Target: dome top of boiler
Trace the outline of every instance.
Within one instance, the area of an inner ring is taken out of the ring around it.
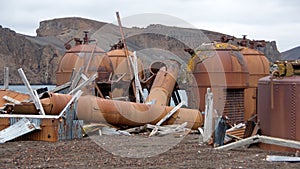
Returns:
[[[66,53],[104,53],[105,51],[97,46],[95,45],[97,44],[79,44],[81,45],[76,45],[72,47],[68,50],[67,49]]]
[[[197,48],[195,50],[196,52],[199,51],[216,50],[229,50],[238,51],[242,50],[238,47],[234,45],[227,43],[221,43],[215,42],[213,43],[205,43],[201,45]]]

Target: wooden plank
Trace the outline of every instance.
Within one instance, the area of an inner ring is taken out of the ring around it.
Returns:
[[[244,146],[259,142],[259,136],[257,135],[255,136],[249,137],[245,139],[243,139],[239,141],[225,145],[218,147],[217,147],[213,149],[219,150],[223,150],[227,151],[228,150],[233,149]]]
[[[33,90],[35,97],[35,103],[36,101],[35,105],[37,106],[38,105],[37,109],[38,108],[39,109],[39,113],[42,115],[46,115],[40,100],[39,97],[39,96],[36,90]]]
[[[145,96],[144,96],[142,88],[140,82],[138,74],[138,63],[136,53],[136,51],[134,51],[133,54],[133,58],[131,57],[129,57],[130,62],[131,62],[134,73],[135,82],[136,92],[136,102],[139,103],[140,101],[140,94],[142,97],[144,102],[144,100],[146,100]]]
[[[172,125],[160,126],[147,124],[148,129],[149,127],[153,129],[149,136],[158,135],[158,136],[162,136],[173,133],[181,132],[186,131],[187,122],[183,123],[179,125]]]
[[[159,126],[174,114],[177,110],[183,106],[184,103],[185,105],[185,102],[183,101],[176,106],[163,118],[158,122],[157,121],[156,125]]]
[[[20,104],[21,102],[17,100],[5,95],[4,97],[3,95],[3,99],[9,102],[16,104]]]
[[[83,67],[80,67],[79,71],[75,73],[74,78],[73,76],[71,80],[71,84],[69,90],[70,91],[72,91],[78,84],[80,80],[82,72],[83,72]]]
[[[293,148],[300,149],[300,142],[298,141],[285,139],[272,137],[266,136],[259,136],[259,138],[260,142],[268,144],[271,144],[280,146]]]
[[[57,86],[53,89],[49,92],[54,92],[55,93],[67,88],[69,88],[71,84],[71,82],[66,82],[66,83],[59,86]]]
[[[215,126],[214,125],[213,116],[214,118],[213,111],[213,93],[212,93],[210,88],[207,88],[207,92],[205,96],[205,116],[203,131],[203,142],[209,142],[209,141],[211,138],[214,131]]]
[[[74,101],[77,101],[82,94],[83,92],[80,90],[76,92],[71,99],[60,113],[58,117],[59,117],[63,116],[65,112]]]
[[[266,160],[266,161],[277,162],[300,162],[300,157],[295,157],[285,156],[271,155],[267,155]]]
[[[0,114],[0,118],[21,118],[19,117],[32,118],[47,119],[52,119],[50,118],[57,119],[61,117],[57,115],[38,115],[22,114]]]
[[[267,136],[263,136],[255,135],[239,141],[215,148],[217,150],[228,150],[248,145],[259,142],[269,144],[276,145],[280,146],[293,148],[300,149],[300,142],[298,141],[285,139],[272,137]]]
[[[87,75],[88,70],[93,59],[95,50],[97,46],[97,44],[94,44],[94,46],[90,55],[88,62],[86,66],[85,72]]]
[[[97,78],[97,74],[94,74],[94,75],[90,77],[87,81],[85,81],[79,85],[74,89],[67,94],[70,94],[71,95],[75,93],[80,90],[82,90],[80,89],[87,85],[93,81]]]
[[[31,98],[32,99],[35,106],[38,111],[39,109],[39,113],[42,115],[45,115],[45,113],[40,101],[40,98],[39,100],[38,95],[35,90],[32,89],[30,84],[27,79],[24,72],[23,72],[22,68],[19,68],[18,71],[20,75],[23,82],[27,88],[29,92],[29,94]]]
[[[4,90],[7,90],[9,87],[9,68],[8,67],[4,67]]]

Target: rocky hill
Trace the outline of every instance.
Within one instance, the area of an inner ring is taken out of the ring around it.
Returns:
[[[282,53],[282,58],[286,60],[299,60],[300,58],[300,46],[298,47],[296,47],[287,51],[283,52]]]
[[[83,38],[83,31],[88,31],[91,38],[97,40],[98,46],[107,51],[114,44],[120,40],[120,36],[119,27],[115,25],[82,18],[73,17],[71,18],[64,18],[42,21],[39,27],[36,31],[38,35],[33,37],[16,33],[8,28],[4,28],[0,27],[0,76],[3,77],[3,67],[10,67],[10,84],[21,84],[22,82],[17,71],[18,68],[22,68],[31,84],[55,84],[55,72],[59,61],[65,51],[64,47],[64,43],[75,37]],[[170,51],[185,60],[191,57],[182,50],[187,47],[192,48],[196,48],[204,42],[210,42],[218,39],[225,34],[205,30],[173,27],[161,25],[152,25],[145,28],[124,28],[127,45],[131,50],[142,51],[149,57],[159,57],[162,50]],[[276,60],[280,58],[280,54],[277,49],[276,42],[267,42],[265,47],[259,49],[272,61]],[[161,50],[149,51],[146,49],[163,49]],[[3,79],[0,77],[0,83],[3,83]]]
[[[24,35],[19,34],[7,28],[0,28],[0,77],[3,77],[3,71],[4,67],[9,67],[10,77],[10,83],[15,84],[22,83],[21,79],[18,73],[17,69],[22,68],[31,84],[50,84],[54,82],[53,76],[55,73],[57,64],[59,59],[62,55],[64,51],[63,48],[63,44],[60,40],[55,37],[49,37],[45,38],[41,37],[32,37]],[[3,84],[3,78],[0,78],[0,83]]]

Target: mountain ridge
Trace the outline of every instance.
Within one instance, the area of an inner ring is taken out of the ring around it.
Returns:
[[[18,74],[17,69],[22,67],[30,83],[35,84],[55,84],[55,73],[59,61],[65,52],[64,45],[66,42],[75,37],[83,38],[83,31],[88,31],[91,38],[98,39],[97,44],[107,52],[112,45],[118,42],[121,38],[119,27],[113,24],[77,17],[69,17],[67,18],[58,18],[42,21],[36,31],[37,36],[31,36],[20,34],[8,28],[3,28],[0,25],[0,59],[2,67],[10,67],[10,84],[21,84],[22,82]],[[128,46],[133,50],[141,50],[149,48],[157,48],[169,51],[186,59],[190,57],[187,53],[182,50],[186,47],[195,48],[203,43],[220,39],[221,36],[226,35],[222,33],[206,30],[191,28],[181,28],[173,26],[168,26],[156,24],[149,24],[149,26],[142,28],[135,27],[129,28],[123,28]],[[280,58],[280,54],[277,49],[276,42],[267,42],[267,47],[258,49],[266,54],[269,60],[273,61]],[[3,69],[0,68],[0,76],[3,76]],[[3,79],[0,79],[0,83],[3,83]]]
[[[299,60],[300,58],[300,46],[296,47],[295,47],[286,51],[281,53],[282,54],[282,58],[285,60]]]

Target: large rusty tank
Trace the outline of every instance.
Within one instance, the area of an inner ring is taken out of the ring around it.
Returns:
[[[67,50],[65,54],[61,59],[59,63],[58,68],[56,72],[56,83],[57,85],[61,85],[69,81],[74,68],[76,72],[77,71],[82,68],[85,75],[90,76],[96,73],[97,73],[99,67],[101,67],[102,74],[100,78],[104,80],[108,79],[110,72],[112,72],[112,66],[109,59],[104,50],[100,48],[95,44],[89,44],[88,42],[87,33],[84,42],[77,38],[74,38],[75,42],[75,44],[72,48],[70,45],[66,45]]]
[[[268,60],[263,53],[257,50],[246,47],[242,47],[241,53],[244,55],[244,58],[248,68],[249,74],[249,86],[244,91],[244,103],[245,107],[244,118],[245,121],[252,117],[257,113],[256,108],[257,92],[258,80],[263,77],[268,76],[270,71],[270,64]]]
[[[104,96],[109,96],[110,98],[114,98],[129,97],[129,100],[134,101],[135,101],[135,96],[133,90],[134,90],[132,84],[133,86],[134,74],[133,69],[131,61],[133,62],[133,54],[130,50],[125,50],[123,44],[122,46],[122,42],[118,42],[116,47],[112,47],[112,49],[111,50],[107,52],[107,56],[111,64],[112,71],[110,75],[108,80],[104,80],[100,78],[96,79],[96,81],[98,88],[102,91]],[[137,59],[137,63],[138,75],[140,80],[144,80],[144,70],[143,65],[140,59]],[[101,65],[98,70],[98,74],[102,74],[102,67],[107,65]],[[104,70],[106,70],[105,67]],[[131,58],[132,60],[129,59]]]
[[[192,70],[197,82],[199,91],[200,101],[199,106],[200,111],[204,111],[205,107],[205,95],[208,88],[212,88],[212,92],[214,93],[214,107],[217,111],[219,115],[226,114],[229,118],[230,122],[234,123],[243,122],[244,120],[244,89],[249,86],[249,73],[246,61],[241,53],[239,48],[233,45],[226,43],[212,43],[210,44],[206,44],[201,46],[195,50],[196,56],[194,60],[194,70]]]
[[[300,93],[299,95],[300,87],[300,76],[294,76],[287,77],[275,77],[267,76],[259,80],[258,85],[258,97],[257,108],[258,118],[260,122],[261,134],[263,135],[287,139],[300,141]],[[262,149],[263,148],[282,151],[292,151],[292,149],[270,145],[261,144]]]

